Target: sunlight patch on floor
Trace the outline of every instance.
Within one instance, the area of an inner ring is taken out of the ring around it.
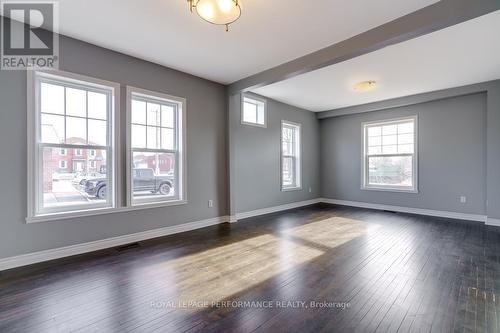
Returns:
[[[321,245],[332,249],[338,246],[346,243],[365,234],[370,226],[364,222],[352,219],[341,217],[333,217],[322,220],[306,224],[286,230],[284,233],[295,238],[303,239],[305,241]]]
[[[161,271],[161,275],[168,274],[173,288],[170,300],[189,302],[195,301],[200,302],[205,301],[209,302],[222,300],[247,289],[251,288],[268,279],[280,273],[320,256],[323,251],[272,235],[266,234],[231,244],[215,248],[156,265],[155,270]]]

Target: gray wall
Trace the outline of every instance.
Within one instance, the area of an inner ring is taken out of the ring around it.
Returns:
[[[473,94],[382,110],[328,118],[321,120],[321,167],[322,195],[327,198],[448,211],[477,214],[486,214],[486,132],[487,102],[486,93]],[[395,118],[413,115],[418,115],[418,154],[419,190],[418,194],[361,190],[361,151],[362,147],[361,122]],[[467,203],[463,204],[458,200],[461,195],[467,196]]]
[[[267,98],[267,128],[251,126],[241,124],[241,95],[232,95],[230,99],[231,125],[230,133],[231,155],[231,196],[232,214],[245,212],[300,201],[318,198],[320,193],[319,188],[319,124],[314,113],[272,100]],[[302,190],[282,192],[280,180],[280,151],[281,123],[282,119],[302,124]]]
[[[0,141],[1,163],[0,182],[4,190],[0,204],[0,258],[91,241],[220,216],[227,215],[227,185],[226,144],[227,112],[225,87],[215,83],[69,38],[61,37],[61,69],[76,73],[187,98],[187,143],[188,205],[144,210],[59,221],[26,224],[26,173],[27,168],[26,145],[26,73],[18,71],[0,71]],[[125,110],[125,96],[122,88],[122,116]],[[207,202],[210,198],[214,200],[214,208],[208,208]]]

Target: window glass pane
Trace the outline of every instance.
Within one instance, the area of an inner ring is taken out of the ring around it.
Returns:
[[[413,133],[414,131],[414,124],[413,122],[410,122],[406,123],[398,124],[398,133],[400,134],[409,133]]]
[[[136,125],[132,125],[132,137],[131,135],[132,143],[132,147],[135,148],[146,148],[146,126]]]
[[[245,102],[244,104],[243,119],[244,122],[255,123],[257,123],[257,106],[254,104]]]
[[[375,127],[369,127],[368,130],[368,136],[381,136],[382,132],[381,127],[377,127],[379,126]]]
[[[293,155],[293,144],[290,142],[283,141],[282,143],[283,155]]]
[[[393,145],[397,144],[397,135],[387,135],[382,137],[382,144],[385,145]]]
[[[385,154],[397,154],[397,145],[391,145],[387,146],[382,146],[382,153]]]
[[[87,124],[86,119],[70,117],[66,117],[66,143],[71,144],[87,144]]]
[[[172,106],[168,106],[162,105],[161,108],[161,126],[164,127],[174,128],[174,109]]]
[[[257,123],[263,125],[265,124],[265,107],[263,103],[261,104],[259,104],[257,111]]]
[[[293,157],[283,157],[282,166],[282,182],[283,187],[289,187],[294,185],[294,172]]]
[[[88,95],[88,117],[91,118],[106,120],[107,118],[107,95],[102,93],[90,92],[89,90]]]
[[[42,159],[43,176],[41,185],[43,194],[42,203],[44,208],[63,207],[78,205],[89,205],[106,202],[106,190],[108,183],[108,178],[106,172],[106,150],[97,150],[94,157],[90,156],[89,151],[85,149],[82,150],[82,156],[76,156],[73,149],[67,150],[67,154],[62,157],[59,153],[60,148],[44,148]]]
[[[160,153],[138,152],[133,152],[133,171],[132,175],[133,181],[133,199],[162,198],[176,198],[176,189],[175,154],[171,153]]]
[[[413,156],[396,156],[394,157],[369,157],[368,173],[369,179],[369,185],[379,185],[402,186],[409,187],[413,186],[412,182],[413,176]]]
[[[374,147],[369,147],[368,150],[368,154],[371,155],[377,155],[382,154],[382,147],[380,146],[372,146]]]
[[[414,148],[413,144],[409,144],[405,145],[398,145],[398,153],[407,154],[413,154],[414,152]]]
[[[174,130],[172,129],[168,129],[162,128],[161,131],[161,149],[163,149],[174,150],[175,146],[174,135]]]
[[[106,146],[107,144],[107,125],[106,121],[97,120],[89,119],[88,123],[89,127],[88,140],[88,144],[93,145]]]
[[[87,117],[86,98],[86,91],[84,90],[70,88],[66,88],[66,114],[69,115],[81,117]]]
[[[282,131],[282,140],[285,142],[293,142],[293,130],[292,128],[283,126]]]
[[[40,89],[41,99],[41,104],[40,109],[42,113],[64,114],[64,87],[57,85],[50,84],[46,83],[41,83]]]
[[[397,134],[397,125],[384,125],[382,128],[382,135],[390,135]]]
[[[373,136],[375,137],[369,137],[368,140],[368,146],[380,146],[382,143],[382,137],[378,136]]]
[[[159,128],[153,127],[147,127],[147,148],[152,149],[158,149],[160,148],[159,143]]]
[[[142,101],[134,100],[132,100],[132,123],[137,124],[146,124],[146,103]]]
[[[160,104],[150,103],[148,101],[147,106],[147,124],[153,126],[160,126]]]
[[[412,134],[399,134],[398,137],[398,144],[413,144],[414,135]]]
[[[47,143],[64,143],[65,139],[64,130],[64,116],[59,116],[43,114],[41,116],[41,130],[42,142]]]

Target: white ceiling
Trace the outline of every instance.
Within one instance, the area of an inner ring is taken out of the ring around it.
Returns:
[[[276,66],[341,41],[436,2],[437,0],[288,0],[242,0],[242,18],[231,26],[229,34],[225,32],[223,27],[210,25],[188,11],[187,0],[60,0],[60,30],[62,34],[215,81],[227,84]]]
[[[487,15],[411,40],[398,44],[334,65],[254,90],[258,94],[313,111],[321,111],[362,104],[421,93],[492,80],[500,78],[500,10]],[[353,84],[367,80],[376,80],[379,86],[373,91],[361,93],[353,90]]]

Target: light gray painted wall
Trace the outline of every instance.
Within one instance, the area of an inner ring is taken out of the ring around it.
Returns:
[[[232,95],[230,99],[231,124],[230,139],[232,148],[231,165],[232,175],[231,180],[233,214],[300,201],[308,200],[319,197],[319,124],[314,113],[284,104],[267,98],[267,128],[251,126],[241,124],[241,95]],[[280,155],[281,123],[282,119],[302,124],[302,190],[285,192],[281,192],[280,175]],[[311,187],[312,193],[308,192]]]
[[[323,119],[320,121],[321,141],[321,170],[322,196],[327,198],[457,212],[477,214],[486,214],[486,92],[468,95],[382,110]],[[362,147],[361,122],[388,119],[418,114],[419,142],[419,194],[361,190],[361,151]],[[461,195],[467,196],[468,202],[462,205],[458,200]]]
[[[489,218],[500,219],[500,80],[487,83],[487,97],[487,146],[486,148],[487,154],[487,214]]]
[[[226,140],[227,118],[225,87],[215,83],[76,40],[61,37],[61,70],[67,71],[187,98],[187,144],[188,204],[186,205],[42,223],[26,224],[26,171],[27,167],[26,146],[26,73],[17,71],[0,71],[0,153],[1,162],[0,182],[3,188],[0,203],[0,258],[91,241],[220,216],[227,215],[227,189]],[[124,125],[125,95],[122,88],[122,125]],[[210,198],[214,200],[214,208],[208,208],[207,202]],[[124,140],[120,143],[125,146]]]

